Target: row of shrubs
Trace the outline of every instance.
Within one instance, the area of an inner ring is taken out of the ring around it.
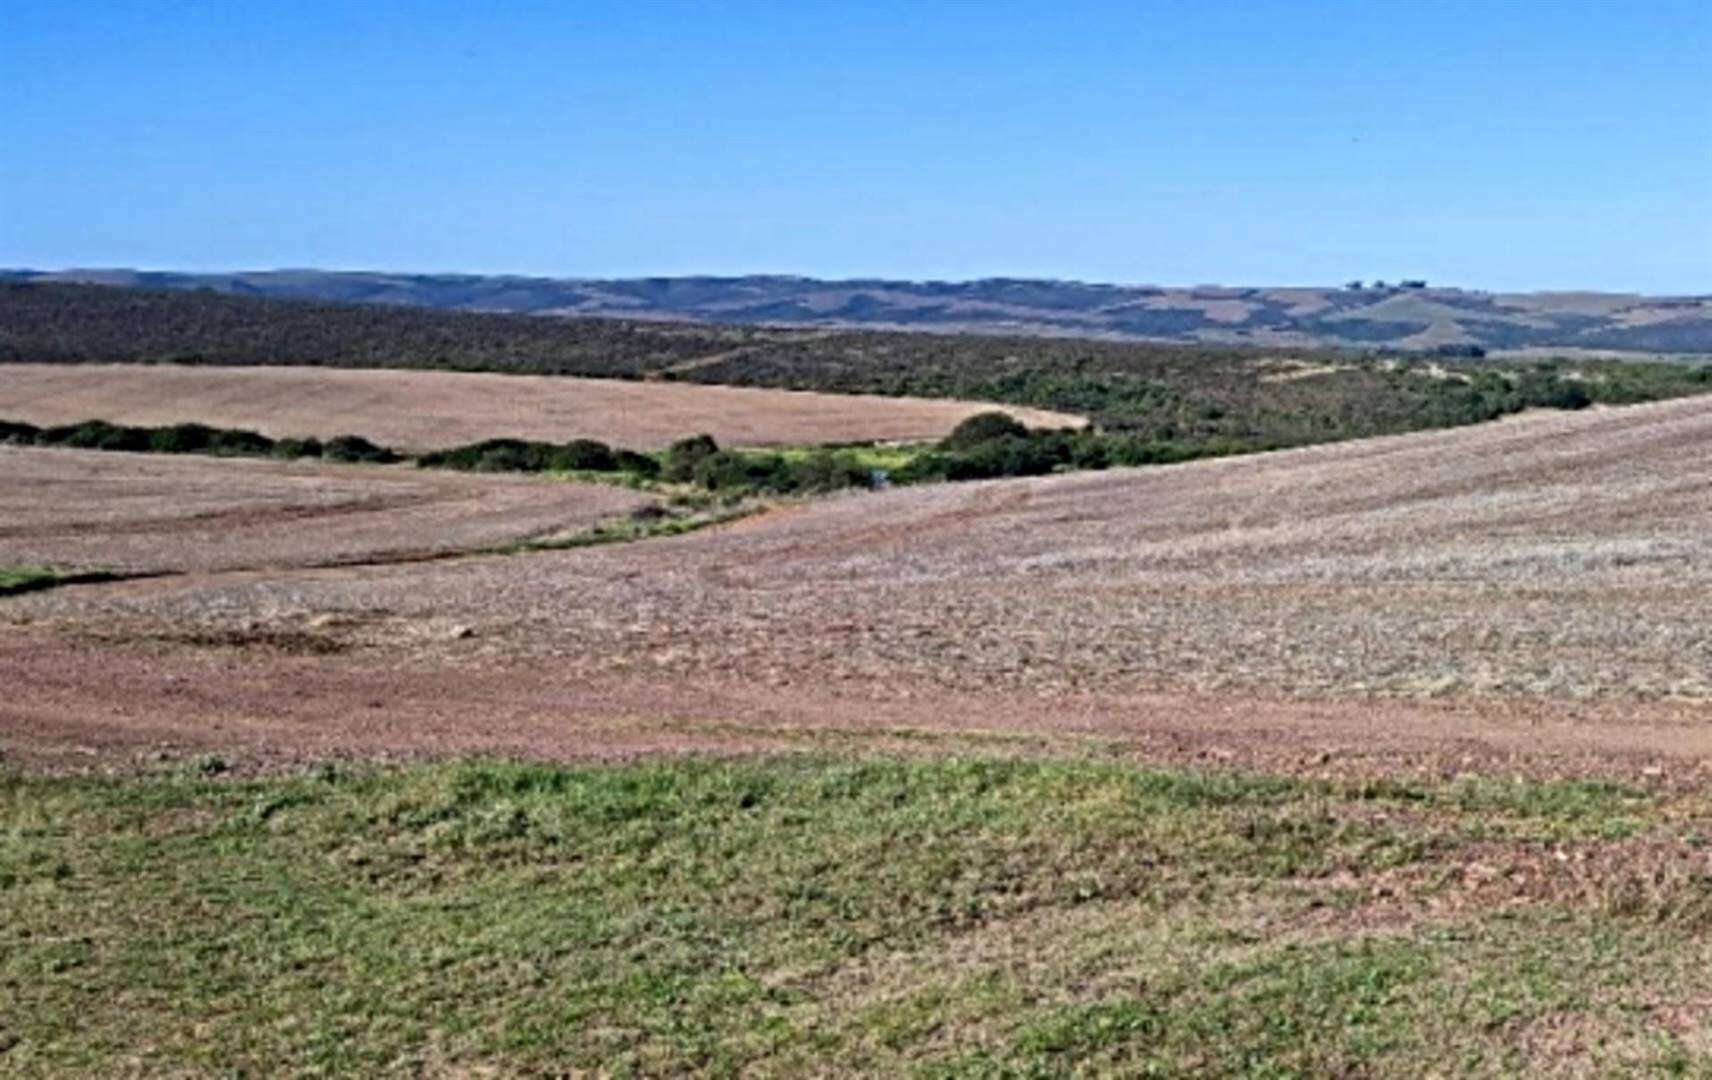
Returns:
[[[994,411],[971,416],[936,446],[921,450],[891,472],[876,471],[854,451],[827,448],[803,454],[724,449],[708,434],[681,439],[657,457],[578,438],[562,444],[514,439],[494,439],[420,455],[418,466],[484,472],[593,472],[690,485],[721,494],[808,494],[881,485],[1043,475],[1054,471],[1162,464],[1278,448],[1292,442],[1239,437],[1161,438],[1146,432],[1104,429],[1030,429],[1006,413]],[[156,428],[124,426],[95,420],[50,429],[0,421],[0,441],[97,449],[303,458],[385,463],[402,460],[401,454],[352,434],[331,439],[272,439],[255,432],[186,423]],[[1543,364],[1515,376],[1483,371],[1466,380],[1445,380],[1443,401],[1457,403],[1432,427],[1474,422],[1531,407],[1580,409],[1596,400],[1583,380],[1565,379]]]
[[[1041,475],[1061,470],[1159,464],[1272,448],[1230,440],[1190,445],[1116,433],[1070,429],[1029,429],[1007,414],[994,411],[969,418],[936,446],[917,452],[902,466],[889,471],[875,470],[854,451],[826,448],[805,455],[722,449],[710,436],[702,435],[676,442],[665,453],[660,478],[723,493],[813,494],[849,488]]]
[[[774,452],[721,449],[711,436],[699,435],[673,443],[664,456],[662,478],[672,482],[692,484],[703,489],[724,494],[763,493],[783,494],[820,493],[847,488],[873,486],[878,480],[874,470],[860,462],[852,452],[824,448],[805,455],[787,455]]]
[[[800,455],[722,449],[710,435],[699,435],[676,441],[659,458],[580,438],[564,444],[498,438],[418,456],[418,466],[484,472],[584,472],[622,474],[641,479],[691,485],[722,494],[773,493],[806,493],[872,485],[874,473],[849,452],[828,449]]]
[[[951,481],[1041,475],[1062,470],[1099,470],[1111,467],[1165,464],[1277,448],[1271,444],[1233,439],[1208,439],[1195,442],[1156,439],[1138,434],[1091,429],[1029,429],[1006,413],[981,413],[963,422],[933,450],[917,456],[895,478],[902,483],[942,480]]]
[[[118,425],[102,420],[88,420],[81,423],[43,428],[24,423],[0,421],[0,443],[49,446],[118,451],[290,458],[316,458],[344,462],[392,463],[401,460],[399,453],[356,435],[343,435],[323,441],[316,438],[295,438],[275,439],[249,430],[216,428],[192,422],[159,427]]]
[[[1256,438],[1208,437],[1192,440],[1153,437],[1145,433],[1096,429],[1030,429],[1006,413],[994,411],[968,418],[934,448],[918,452],[907,463],[883,477],[889,483],[903,484],[1042,475],[1063,470],[1098,470],[1111,467],[1154,465],[1277,449],[1291,442]],[[851,455],[828,449],[804,458],[767,453],[721,450],[710,437],[700,436],[675,443],[667,453],[663,474],[666,479],[692,483],[716,491],[814,492],[872,485],[878,478]],[[1488,419],[1529,408],[1582,409],[1596,400],[1583,381],[1562,378],[1548,370],[1534,370],[1512,377],[1486,372],[1467,384],[1451,382],[1477,416],[1446,415],[1443,426]]]
[[[660,464],[652,457],[589,439],[577,439],[561,444],[505,438],[487,440],[455,448],[421,455],[417,460],[418,466],[484,472],[523,472],[578,471],[606,473],[622,472],[646,479],[660,474]]]

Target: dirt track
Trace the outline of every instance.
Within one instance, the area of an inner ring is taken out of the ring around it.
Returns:
[[[485,749],[573,757],[687,746],[776,747],[823,728],[889,740],[914,729],[1026,733],[1046,739],[1091,732],[1146,752],[1311,765],[1325,755],[1379,766],[1453,768],[1463,759],[1504,769],[1693,771],[1712,756],[1712,400],[1528,417],[1489,426],[1173,467],[853,495],[671,540],[569,552],[388,567],[189,577],[49,592],[0,604],[0,679],[23,690],[0,707],[12,753],[48,760],[79,744],[125,757],[150,746],[224,746],[264,760],[335,752],[409,754]],[[471,628],[468,637],[420,632],[447,619]]]
[[[704,432],[729,445],[763,445],[940,438],[971,414],[1001,408],[1034,426],[1079,426],[1080,418],[1038,410],[954,401],[825,394],[674,383],[444,372],[279,368],[0,364],[0,418],[51,426],[94,418],[144,426],[191,422],[256,430],[273,437],[355,434],[407,451],[435,450],[494,437],[517,437],[560,442],[582,436],[637,449],[660,448],[683,436]]]

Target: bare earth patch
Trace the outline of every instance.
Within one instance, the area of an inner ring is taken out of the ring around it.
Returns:
[[[968,402],[569,377],[411,371],[96,365],[0,364],[0,417],[44,426],[100,418],[118,423],[155,426],[183,422],[252,429],[272,437],[358,435],[404,450],[422,452],[501,436],[560,442],[573,438],[592,438],[635,449],[660,448],[683,436],[705,432],[727,445],[770,445],[873,440],[939,439],[969,415],[999,409],[1037,427],[1081,426],[1081,418],[1039,410]]]
[[[108,570],[136,574],[249,570],[385,561],[495,546],[541,536],[579,530],[654,502],[651,497],[619,488],[508,476],[480,476],[402,466],[361,466],[0,446],[0,565],[46,565],[75,570]]]

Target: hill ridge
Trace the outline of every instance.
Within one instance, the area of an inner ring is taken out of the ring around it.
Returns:
[[[79,268],[62,270],[0,269],[0,280],[85,283],[144,288],[197,289],[269,298],[388,304],[446,310],[768,325],[1053,336],[1276,347],[1331,347],[1476,354],[1487,351],[1570,350],[1712,354],[1712,295],[1651,296],[1593,291],[1488,292],[1410,281],[1338,286],[1160,286],[995,276],[965,281],[818,278],[785,274],[656,276],[631,278],[557,278],[524,275],[293,269],[212,273]]]

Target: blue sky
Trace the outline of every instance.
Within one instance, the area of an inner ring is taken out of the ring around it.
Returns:
[[[1275,284],[1406,276],[1493,289],[1582,287],[1712,293],[1712,5],[1696,0],[1290,3],[1249,0],[1144,3],[527,2],[0,0],[0,265],[220,269],[304,266],[585,276],[764,272],[933,278],[1042,276],[1125,282]]]

